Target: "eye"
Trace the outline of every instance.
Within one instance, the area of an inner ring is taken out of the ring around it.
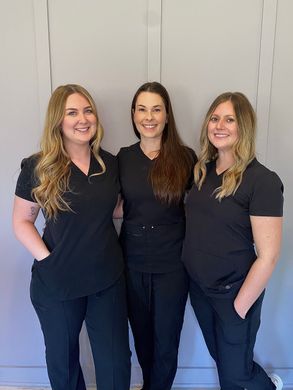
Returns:
[[[161,109],[160,108],[156,108],[152,111],[156,113],[162,112],[161,111]]]
[[[236,122],[235,121],[235,119],[231,117],[232,118],[227,118],[227,122],[230,123]]]
[[[75,116],[76,115],[76,111],[69,111],[68,110],[67,115],[71,116]]]
[[[89,108],[85,110],[85,113],[89,114],[93,114],[93,112],[92,108]]]
[[[138,107],[136,110],[139,112],[145,112],[145,108],[141,107]]]
[[[213,123],[217,122],[217,117],[213,116],[210,118],[210,122],[215,122]]]

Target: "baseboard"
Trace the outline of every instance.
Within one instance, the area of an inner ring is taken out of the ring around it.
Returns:
[[[10,387],[4,386],[0,386],[0,390],[51,390],[51,388],[49,387],[30,387],[14,387],[8,386]],[[214,387],[215,388],[191,387],[172,387],[172,390],[218,390]],[[131,389],[129,390],[139,390],[141,389],[140,385],[139,387],[131,387]],[[88,390],[96,390],[96,388],[94,387],[88,387]]]
[[[51,388],[42,386],[43,387],[27,386],[23,387],[7,386],[0,386],[0,390],[51,390]],[[214,388],[208,387],[198,387],[190,386],[188,387],[172,387],[172,390],[218,390],[218,387],[212,387]],[[289,387],[285,385],[283,390],[293,390],[293,387]],[[131,387],[131,389],[129,390],[140,390],[141,386],[138,387],[134,386],[136,387]],[[88,390],[96,390],[96,387],[89,387]]]
[[[8,367],[0,366],[0,390],[26,390],[30,389],[37,390],[50,390],[49,383],[45,366],[31,367]],[[174,383],[173,390],[210,390],[218,388],[217,376],[215,368],[183,367],[178,367]],[[275,372],[282,377],[284,384],[284,389],[289,390],[293,390],[293,368],[279,368],[277,369],[267,368],[268,372]],[[141,373],[140,368],[136,366],[132,366],[132,390],[137,390],[139,385],[141,382]],[[95,390],[95,387],[90,385],[90,390]],[[93,381],[89,381],[89,383],[93,383]]]

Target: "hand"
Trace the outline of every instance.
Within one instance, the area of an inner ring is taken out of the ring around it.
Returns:
[[[235,299],[234,304],[234,309],[238,315],[238,316],[244,320],[246,318],[247,310],[245,310],[242,308],[241,307],[238,303],[237,299]]]
[[[49,257],[51,253],[47,250],[45,254],[44,252],[41,257],[42,258],[36,258],[37,261],[40,262],[44,260],[48,257]]]

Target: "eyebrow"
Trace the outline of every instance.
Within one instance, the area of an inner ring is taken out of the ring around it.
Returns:
[[[163,106],[159,104],[157,105],[152,106],[152,108],[162,107]],[[146,106],[142,104],[139,104],[136,106],[141,107],[146,107]]]
[[[223,116],[226,117],[235,117],[236,119],[236,115],[231,114],[227,114]],[[214,116],[218,117],[221,115],[215,114],[214,113],[210,116],[213,117]]]
[[[70,108],[65,108],[65,111],[78,111],[78,108],[72,108],[68,107]],[[93,107],[89,106],[87,106],[82,109],[84,110],[89,109],[90,107],[90,109]]]

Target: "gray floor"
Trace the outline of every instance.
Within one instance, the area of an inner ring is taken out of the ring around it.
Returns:
[[[16,387],[4,386],[0,386],[0,390],[50,390],[50,388],[48,387]],[[210,389],[204,388],[181,388],[175,387],[177,388],[172,388],[172,390],[219,390],[215,388],[208,388]],[[131,390],[140,390],[140,387],[132,387]],[[95,388],[90,388],[87,390],[95,390]]]
[[[4,386],[0,386],[0,390],[50,390],[50,388],[48,387],[14,387]],[[218,388],[198,388],[192,387],[194,388],[190,388],[184,387],[186,388],[181,388],[175,387],[177,388],[172,388],[172,390],[218,390]],[[293,390],[293,388],[291,387],[284,387],[284,390]],[[140,387],[134,387],[136,388],[131,388],[131,390],[140,390]],[[94,388],[90,388],[87,390],[95,390]]]

